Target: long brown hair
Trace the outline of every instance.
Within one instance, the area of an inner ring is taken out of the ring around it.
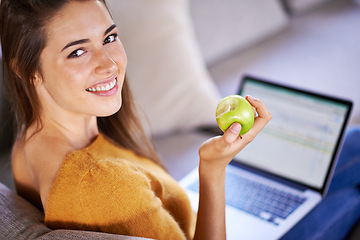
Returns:
[[[45,24],[67,3],[73,1],[100,1],[106,6],[105,0],[1,0],[0,11],[0,34],[2,46],[4,77],[4,89],[9,100],[12,106],[16,121],[17,137],[24,137],[29,126],[36,123],[41,127],[40,115],[39,114],[40,104],[35,90],[34,81],[35,72],[41,72],[40,61],[40,56],[46,44]],[[122,91],[122,105],[119,111],[112,116],[106,117],[98,118],[98,123],[99,131],[121,146],[132,151],[141,156],[146,157],[161,165],[161,162],[152,145],[148,139],[137,117],[131,92],[125,78],[125,80]]]

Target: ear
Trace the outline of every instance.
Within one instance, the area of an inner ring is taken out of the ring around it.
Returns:
[[[32,84],[34,84],[34,86],[39,86],[42,82],[42,76],[39,72],[38,69],[30,81],[31,81]],[[16,75],[18,77],[21,79],[23,79],[17,66],[17,61],[16,59],[12,59],[10,62],[10,65],[11,69]]]
[[[37,71],[34,75],[32,81],[35,87],[40,86],[43,81],[42,82],[42,77],[40,73]]]

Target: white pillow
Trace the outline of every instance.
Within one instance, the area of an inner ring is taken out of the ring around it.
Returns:
[[[127,78],[130,84],[135,100],[144,111],[149,120],[155,135],[163,135],[179,130],[189,129],[200,126],[216,124],[215,117],[215,111],[220,95],[208,73],[196,41],[189,13],[187,0],[107,0],[108,5],[119,31],[119,36],[125,48],[128,58]]]

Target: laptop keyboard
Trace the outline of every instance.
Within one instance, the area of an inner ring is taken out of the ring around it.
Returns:
[[[280,224],[280,221],[285,219],[298,207],[306,200],[306,198],[272,187],[266,185],[261,183],[238,175],[227,171],[225,190],[226,188],[225,195],[227,205],[240,209],[246,212],[276,225]],[[191,190],[198,192],[199,186],[199,181],[190,186]]]

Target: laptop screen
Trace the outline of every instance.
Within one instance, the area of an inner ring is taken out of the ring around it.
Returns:
[[[260,99],[266,106],[272,114],[272,119],[268,124],[258,135],[255,140],[236,156],[234,160],[241,163],[305,185],[320,191],[324,191],[326,178],[330,175],[331,166],[334,164],[336,156],[350,111],[352,106],[351,102],[295,89],[246,76],[243,80],[239,94],[243,96],[250,95]]]

